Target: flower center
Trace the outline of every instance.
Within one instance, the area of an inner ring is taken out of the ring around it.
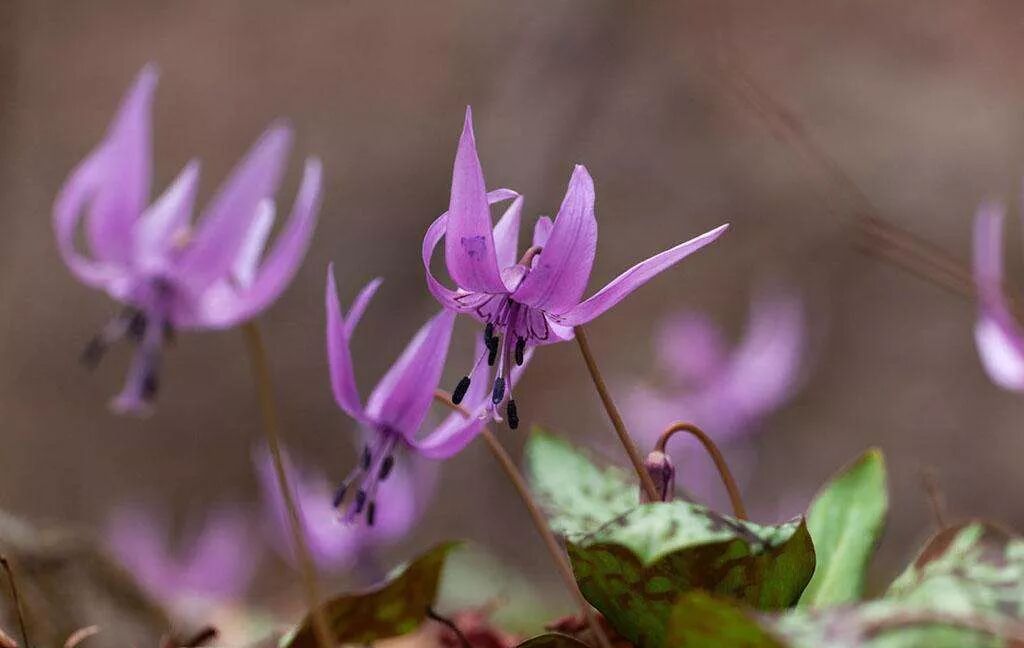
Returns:
[[[146,285],[144,289],[149,296],[147,307],[127,306],[106,324],[100,332],[91,339],[81,354],[81,362],[92,370],[99,364],[109,348],[121,341],[126,339],[135,345],[136,349],[124,388],[114,401],[115,408],[127,412],[142,412],[155,400],[159,386],[159,369],[163,344],[174,339],[174,330],[168,316],[172,288],[163,280],[157,279]]]
[[[364,447],[359,462],[338,488],[333,499],[333,506],[340,510],[350,492],[355,488],[355,495],[349,503],[343,515],[343,522],[350,523],[363,513],[368,526],[374,526],[377,510],[377,493],[380,483],[384,482],[392,472],[395,464],[395,448],[399,439],[399,434],[390,428],[382,427],[379,431],[379,436],[372,448],[368,445]]]

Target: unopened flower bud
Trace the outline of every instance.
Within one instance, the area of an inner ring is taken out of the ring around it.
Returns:
[[[645,468],[654,483],[660,501],[671,501],[674,495],[675,487],[675,469],[670,457],[666,453],[656,450],[648,454],[644,462]],[[640,501],[647,504],[650,500],[644,488],[640,488]]]

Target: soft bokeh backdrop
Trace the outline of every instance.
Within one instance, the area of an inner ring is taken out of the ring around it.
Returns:
[[[289,445],[297,456],[340,478],[354,461],[352,424],[332,403],[324,355],[322,296],[326,263],[334,260],[344,302],[374,275],[387,278],[354,343],[360,383],[368,389],[435,305],[424,288],[418,248],[426,225],[447,205],[451,163],[465,105],[473,104],[481,156],[490,186],[512,186],[527,195],[526,215],[554,213],[574,163],[586,163],[596,181],[601,234],[592,290],[641,258],[728,220],[734,227],[722,240],[660,277],[589,328],[604,372],[618,380],[644,377],[654,361],[648,340],[658,320],[678,306],[705,309],[738,335],[753,287],[767,277],[785,277],[806,295],[812,338],[807,387],[757,437],[760,460],[747,493],[756,511],[807,498],[826,477],[868,445],[879,444],[889,457],[893,511],[874,574],[887,579],[932,526],[920,472],[931,467],[954,515],[984,515],[1024,527],[1021,417],[1024,399],[996,389],[982,373],[972,342],[973,304],[856,250],[852,218],[856,207],[817,167],[794,153],[734,91],[737,64],[794,111],[809,135],[831,154],[885,216],[967,259],[972,209],[985,196],[1017,197],[1024,156],[1024,8],[1013,2],[715,2],[408,2],[228,0],[216,3],[95,0],[87,3],[8,0],[0,4],[0,413],[0,507],[33,518],[99,529],[112,505],[128,500],[170,509],[181,527],[219,501],[253,501],[258,490],[249,454],[261,431],[240,333],[184,336],[167,355],[158,411],[149,421],[115,418],[104,405],[120,386],[128,354],[115,351],[92,376],[75,361],[84,344],[115,310],[105,298],[75,283],[58,258],[50,225],[51,201],[68,171],[99,140],[121,94],[144,62],[157,61],[162,72],[155,115],[157,185],[163,187],[192,155],[203,158],[202,198],[206,198],[265,125],[278,115],[291,118],[298,142],[283,201],[295,192],[301,154],[321,155],[327,172],[324,205],[315,244],[293,286],[264,319]],[[543,584],[568,608],[525,513],[481,443],[444,465],[438,498],[418,533],[388,552],[386,563],[449,536],[475,539]],[[542,349],[516,395],[525,424],[540,423],[617,457],[610,430],[574,344]],[[463,321],[454,348],[451,384],[468,363],[472,328]],[[503,430],[502,437],[517,454],[524,435]]]

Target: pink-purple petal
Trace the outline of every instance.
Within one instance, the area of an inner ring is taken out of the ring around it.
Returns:
[[[476,149],[473,130],[471,109],[467,108],[465,122],[455,159],[445,239],[445,258],[449,273],[455,282],[465,290],[497,293],[504,291],[495,254],[492,225],[484,177]]]
[[[98,183],[102,180],[104,159],[99,153],[93,153],[75,168],[69,176],[58,195],[54,205],[53,222],[59,250],[65,263],[79,281],[94,288],[104,289],[116,296],[123,296],[117,286],[126,282],[128,270],[127,266],[86,258],[75,249],[75,234],[87,207],[95,194]]]
[[[577,165],[571,177],[567,191],[549,236],[531,271],[519,286],[514,295],[516,301],[541,310],[560,314],[578,304],[589,279],[596,251],[597,235],[597,224],[594,211],[595,195],[593,181],[585,167]]]
[[[151,269],[162,269],[174,247],[187,237],[197,190],[200,166],[198,160],[192,160],[183,169],[172,183],[155,202],[144,211],[134,227],[134,257],[136,267]]]
[[[636,289],[657,275],[696,251],[716,240],[730,226],[726,224],[639,263],[623,273],[597,293],[567,312],[555,314],[559,322],[566,326],[575,326],[589,322],[614,306]]]
[[[328,267],[326,293],[325,297],[327,316],[327,351],[332,391],[337,403],[344,411],[357,420],[361,421],[365,419],[364,411],[355,379],[352,357],[349,345],[355,327],[372,297],[381,283],[381,279],[372,280],[359,294],[353,304],[347,321],[343,316],[338,299],[332,264]]]
[[[178,277],[197,293],[228,273],[236,259],[250,225],[257,214],[259,205],[264,199],[272,198],[279,184],[291,139],[290,129],[283,123],[277,123],[265,132],[242,160],[205,210],[199,222],[197,232],[178,264]]]
[[[997,312],[983,307],[974,331],[980,359],[989,377],[997,385],[1010,391],[1024,392],[1024,332],[1003,312]]]
[[[459,300],[461,293],[446,287],[433,275],[430,266],[434,251],[440,242],[446,235],[448,212],[444,212],[427,228],[421,247],[421,257],[424,268],[428,290],[443,307],[460,312],[467,312],[472,310]],[[487,193],[487,200],[489,205],[506,200],[518,198],[520,194],[508,189],[498,189]]]
[[[534,226],[532,241],[532,247],[542,247],[546,245],[553,228],[553,221],[547,216],[539,216]],[[538,259],[534,258],[533,265],[536,265]]]
[[[493,229],[493,236],[499,270],[516,264],[517,259],[518,243],[521,215],[523,204],[523,196],[518,196],[507,209]]]
[[[454,322],[455,312],[444,309],[424,324],[407,346],[399,358],[380,381],[368,400],[366,411],[368,417],[379,424],[387,426],[407,439],[414,439],[428,412],[444,366]]]
[[[806,335],[802,302],[798,296],[781,288],[772,288],[758,295],[752,303],[748,324],[742,343],[734,352],[728,371],[722,377],[722,389],[728,401],[721,406],[733,409],[752,423],[776,409],[792,397],[798,386],[804,353]]]
[[[98,186],[92,203],[90,216],[86,222],[86,238],[93,253],[98,259],[127,265],[132,260],[133,244],[133,229],[136,219],[141,215],[149,200],[151,177],[151,139],[152,135],[151,114],[153,98],[158,79],[156,67],[150,64],[141,71],[122,103],[101,146],[104,176]]]

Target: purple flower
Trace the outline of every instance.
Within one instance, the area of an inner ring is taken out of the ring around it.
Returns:
[[[393,474],[399,454],[404,450],[429,459],[443,459],[453,456],[468,444],[480,431],[489,418],[490,407],[485,390],[474,384],[467,392],[467,409],[472,413],[468,418],[453,412],[428,434],[421,437],[417,432],[423,427],[443,370],[455,318],[454,312],[443,310],[423,325],[375,388],[364,407],[356,386],[349,342],[362,315],[380,283],[379,279],[370,282],[357,296],[346,316],[341,313],[332,268],[328,269],[326,297],[327,321],[327,349],[333,393],[338,406],[361,424],[363,447],[359,462],[337,490],[333,504],[339,508],[354,486],[354,495],[343,518],[348,522],[365,513],[368,525],[373,526],[378,517],[379,504],[388,494],[379,487]],[[479,362],[473,372],[478,384],[486,381],[487,367]]]
[[[137,506],[128,506],[115,510],[108,522],[106,535],[109,546],[118,558],[148,592],[160,600],[173,604],[185,604],[195,599],[221,603],[234,601],[244,596],[254,576],[259,552],[252,540],[245,514],[239,508],[223,506],[209,513],[202,528],[176,553],[169,546],[169,526],[167,520]]]
[[[683,420],[697,424],[718,443],[728,445],[730,462],[735,472],[742,476],[753,463],[753,447],[747,442],[761,420],[792,397],[798,389],[805,346],[805,326],[801,300],[792,293],[775,288],[757,295],[752,302],[746,331],[741,342],[733,349],[729,348],[722,333],[708,318],[698,313],[680,312],[665,321],[655,339],[654,349],[667,383],[662,389],[644,383],[633,386],[623,405],[633,433],[648,448],[652,448],[663,430],[674,421]],[[672,442],[680,483],[703,498],[717,491],[714,467],[693,440],[681,438]]]
[[[90,344],[82,359],[95,365],[110,345],[126,337],[138,345],[125,387],[112,404],[117,411],[144,413],[155,396],[162,344],[177,330],[222,329],[241,323],[268,307],[288,285],[304,255],[314,229],[320,194],[321,163],[309,157],[292,213],[272,249],[262,258],[275,213],[273,198],[281,178],[291,138],[289,126],[278,121],[264,133],[205,208],[196,226],[191,221],[199,174],[199,161],[190,161],[163,194],[151,204],[151,104],[158,77],[152,65],[142,71],[120,107],[103,141],[77,166],[63,186],[54,206],[54,225],[61,255],[73,274],[86,285],[103,290],[125,307]],[[74,244],[80,222],[90,255],[80,253]]]
[[[397,465],[387,480],[379,486],[378,496],[387,499],[388,506],[381,509],[373,527],[342,524],[336,509],[332,504],[332,489],[324,476],[295,466],[285,453],[285,467],[301,519],[302,528],[312,557],[320,571],[335,572],[349,569],[374,546],[403,538],[420,518],[434,491],[435,472],[422,461],[412,465]],[[254,460],[260,480],[268,517],[271,523],[269,530],[272,544],[287,561],[295,562],[287,513],[276,478],[271,456],[264,446],[254,452]]]
[[[497,407],[507,395],[509,424],[515,428],[518,417],[508,374],[514,363],[521,366],[527,348],[573,339],[572,327],[589,322],[612,307],[654,276],[718,238],[728,226],[724,225],[652,257],[632,267],[588,299],[580,301],[590,276],[596,250],[597,226],[594,210],[595,195],[592,178],[583,166],[576,166],[555,221],[541,216],[534,227],[532,246],[516,261],[523,196],[504,188],[487,193],[473,133],[471,112],[468,108],[455,160],[449,210],[430,225],[423,242],[422,255],[429,290],[447,310],[470,314],[486,325],[484,336],[489,364],[499,363],[491,397]],[[457,285],[456,291],[443,286],[429,271],[434,249],[443,237],[447,270]],[[492,225],[489,205],[509,199],[513,201],[496,225]],[[468,385],[466,377],[454,393],[456,399]]]
[[[1005,209],[1001,204],[985,203],[979,209],[975,218],[973,268],[980,306],[979,318],[975,328],[975,339],[983,365],[991,380],[1004,389],[1024,393],[1024,331],[1013,315],[1003,287],[1004,275],[1002,253],[1002,238]]]

